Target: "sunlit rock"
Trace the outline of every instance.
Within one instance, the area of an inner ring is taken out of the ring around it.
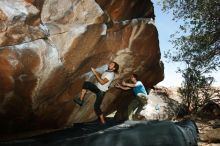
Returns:
[[[39,26],[40,22],[40,18],[38,17],[40,12],[35,6],[25,1],[15,0],[1,0],[0,3],[0,46],[13,45],[20,43],[33,41],[40,38],[44,38],[45,34]]]
[[[34,0],[2,0],[0,3],[0,20],[1,24],[0,41],[0,113],[0,128],[2,133],[7,133],[46,128],[60,128],[71,125],[76,122],[82,122],[91,121],[97,118],[93,109],[93,104],[95,99],[94,94],[88,93],[86,99],[85,105],[81,108],[72,101],[80,92],[83,81],[88,80],[93,81],[94,77],[91,72],[90,68],[93,67],[103,70],[106,64],[111,60],[118,62],[120,66],[120,71],[105,98],[101,107],[106,115],[110,114],[117,111],[116,118],[120,119],[126,117],[123,114],[124,109],[127,105],[131,95],[113,87],[115,82],[127,78],[132,72],[136,72],[140,77],[146,87],[151,87],[159,82],[163,79],[163,64],[160,60],[160,51],[159,46],[158,33],[153,20],[153,8],[152,4],[149,0],[139,1],[132,0],[128,1],[121,0],[111,1],[79,0],[67,0],[63,1],[53,0],[38,1]],[[117,3],[125,3],[124,7],[120,10]]]

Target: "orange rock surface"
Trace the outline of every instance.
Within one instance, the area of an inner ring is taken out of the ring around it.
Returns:
[[[150,0],[66,0],[47,0],[43,1],[31,0],[1,0],[0,3],[0,120],[0,124],[1,134],[46,128],[60,128],[71,125],[76,122],[82,122],[91,121],[97,118],[93,110],[93,104],[95,99],[94,94],[89,93],[86,98],[85,105],[81,108],[72,101],[80,92],[82,84],[84,80],[94,80],[91,72],[90,67],[101,69],[111,60],[118,62],[120,66],[120,72],[117,76],[115,82],[127,78],[132,72],[136,72],[141,78],[146,87],[151,87],[164,79],[163,64],[160,60],[160,53],[158,35],[154,22],[153,6]],[[130,92],[126,93],[116,88],[112,87],[105,96],[102,106],[103,111],[107,115],[117,110],[116,117],[120,119],[126,118],[120,111],[129,103],[129,99],[132,95]]]

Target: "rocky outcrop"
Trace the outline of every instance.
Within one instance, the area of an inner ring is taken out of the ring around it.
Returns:
[[[0,47],[2,47],[10,45],[15,45],[20,43],[33,41],[37,39],[43,38],[45,37],[45,33],[40,29],[40,20],[39,13],[40,15],[40,10],[38,9],[33,5],[24,1],[20,1],[16,0],[17,1],[9,0],[3,0],[1,1],[0,2],[0,38]]]
[[[197,116],[204,119],[220,119],[220,107],[218,103],[211,100],[211,101],[208,102],[201,107],[197,113]]]
[[[219,119],[215,120],[209,120],[199,119],[197,118],[196,122],[198,126],[199,132],[199,142],[200,140],[199,146],[213,146],[211,145],[215,146],[220,145],[220,134],[219,136],[220,128],[220,121]]]
[[[85,105],[81,108],[72,101],[79,93],[84,80],[94,80],[89,67],[97,67],[100,71],[104,69],[109,60],[113,60],[119,63],[120,67],[120,72],[115,81],[128,77],[133,71],[139,74],[145,85],[150,87],[163,80],[163,64],[160,60],[160,52],[159,47],[158,34],[152,18],[154,18],[153,7],[150,0],[137,1],[135,0],[110,0],[106,1],[94,0],[66,0],[62,1],[58,0],[1,0],[0,5],[0,95],[0,128],[2,134],[29,130],[47,128],[59,128],[70,125],[75,122],[84,122],[97,119],[93,110],[94,94],[88,94],[86,100]],[[106,95],[102,105],[103,111],[107,114],[117,111],[116,117],[120,117],[121,114],[120,109],[124,106],[128,93],[122,93],[119,89],[111,88]]]

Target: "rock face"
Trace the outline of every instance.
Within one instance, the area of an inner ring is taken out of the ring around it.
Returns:
[[[220,128],[220,122],[219,118],[218,120],[209,120],[209,121],[207,120],[204,122],[203,123],[201,119],[200,120],[196,120],[198,121],[197,123],[199,130],[199,134],[200,142],[207,143],[215,143],[219,145],[220,143],[220,134],[219,136]]]
[[[92,93],[87,94],[85,105],[81,108],[77,105],[73,103],[73,99],[79,94],[83,81],[88,80],[93,81],[94,79],[89,67],[97,67],[100,71],[104,69],[106,64],[111,60],[118,62],[120,66],[120,72],[116,78],[116,81],[121,80],[129,76],[132,72],[136,72],[147,87],[150,87],[163,80],[163,64],[160,60],[160,53],[157,29],[154,25],[154,17],[153,6],[150,0],[89,0],[1,0],[0,3],[0,112],[0,124],[1,134],[46,128],[59,128],[70,125],[75,122],[84,122],[93,120],[97,118],[93,110],[93,104],[95,97]],[[107,114],[117,111],[116,117],[120,118],[124,116],[120,111],[127,102],[127,96],[131,93],[122,93],[120,89],[111,88],[105,97],[102,106],[103,111]]]

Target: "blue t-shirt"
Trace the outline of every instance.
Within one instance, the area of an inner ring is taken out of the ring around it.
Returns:
[[[144,86],[141,81],[137,81],[134,88],[133,87],[133,91],[136,97],[138,93],[142,93],[146,95],[147,95],[147,93]]]

